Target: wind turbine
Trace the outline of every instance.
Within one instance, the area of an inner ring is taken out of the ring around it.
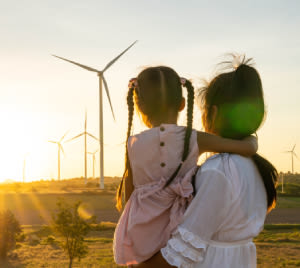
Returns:
[[[100,147],[100,189],[104,189],[104,157],[103,124],[103,107],[102,88],[102,84],[103,82],[104,86],[108,99],[113,117],[115,120],[115,118],[110,97],[108,87],[106,80],[104,76],[104,72],[109,68],[126,52],[138,41],[135,41],[121,53],[107,64],[102,70],[98,70],[67,59],[65,58],[54,55],[53,56],[65,61],[69,62],[89,71],[97,73],[97,74],[99,78],[99,133],[100,141],[99,139]]]
[[[100,140],[93,135],[88,132],[87,131],[87,114],[85,111],[85,117],[84,132],[83,132],[76,136],[66,141],[67,142],[71,141],[80,137],[84,135],[84,158],[85,176],[85,185],[87,182],[87,135],[98,141]]]
[[[93,178],[95,178],[95,162],[96,158],[95,160],[95,155],[99,150],[98,148],[96,151],[92,152],[88,152],[88,154],[92,155],[93,163]]]
[[[294,172],[294,157],[293,159],[294,155],[298,160],[298,157],[294,151],[294,150],[296,146],[296,144],[295,144],[292,149],[293,150],[283,152],[286,153],[290,153],[291,154],[292,168],[292,175]]]
[[[51,140],[47,142],[53,143],[58,145],[58,180],[59,182],[61,177],[59,176],[61,175],[60,168],[61,163],[60,158],[60,152],[62,151],[64,155],[64,151],[62,146],[62,142],[68,132],[68,130],[61,138],[59,141],[51,141]]]

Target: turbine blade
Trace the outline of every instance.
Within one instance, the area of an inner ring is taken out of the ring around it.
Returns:
[[[296,144],[292,147],[294,148],[290,151],[294,151]]]
[[[294,151],[293,154],[297,159],[299,159],[296,153]]]
[[[66,131],[66,132],[62,137],[59,142],[61,142],[65,137],[69,131],[70,130]]]
[[[93,135],[87,132],[86,134],[98,141],[99,141],[99,139]]]
[[[85,132],[84,132],[80,134],[64,142],[69,142],[75,139],[76,139],[81,136],[85,134]]]
[[[105,67],[102,72],[104,72],[112,65],[125,53],[137,42],[137,40],[134,42],[128,47],[120,54],[108,63]]]
[[[59,142],[49,140],[48,142],[57,144]]]
[[[90,71],[94,72],[99,73],[100,71],[85,65],[75,62],[59,56],[53,55],[51,56],[53,56],[60,59],[68,62],[78,66],[89,71]]]
[[[105,77],[102,75],[103,82],[104,86],[109,102],[110,106],[114,121],[115,121],[115,118],[113,109],[111,101],[108,87]]]

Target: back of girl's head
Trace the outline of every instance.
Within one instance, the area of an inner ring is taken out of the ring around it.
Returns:
[[[205,87],[200,91],[201,103],[203,112],[203,123],[206,129],[209,129],[209,124],[211,123],[213,112],[213,106],[217,107],[218,112],[214,122],[215,131],[223,137],[234,138],[242,138],[252,134],[258,129],[262,122],[265,114],[263,90],[260,76],[256,69],[249,65],[250,60],[246,60],[243,57],[238,66],[233,70],[229,72],[224,72],[218,75]]]
[[[180,77],[173,69],[163,66],[156,67],[149,67],[144,70],[135,78],[130,81],[129,85],[129,89],[127,97],[128,111],[128,125],[126,142],[125,165],[125,169],[122,180],[119,186],[116,197],[117,201],[116,209],[120,210],[122,206],[121,198],[122,194],[124,180],[132,175],[128,154],[127,147],[128,140],[131,132],[134,110],[135,105],[142,118],[144,123],[149,127],[157,126],[163,123],[167,123],[170,116],[173,118],[177,118],[183,100],[182,91],[182,86],[186,87],[188,99],[187,102],[187,126],[185,134],[183,152],[181,160],[173,174],[166,182],[166,186],[172,182],[178,173],[183,163],[187,158],[189,150],[189,146],[192,129],[193,114],[194,94],[194,89],[190,81]]]
[[[202,119],[204,127],[206,131],[211,131],[223,137],[238,139],[251,135],[259,128],[264,119],[265,113],[263,91],[260,76],[256,69],[249,64],[251,60],[234,56],[232,60],[224,63],[233,67],[233,62],[241,59],[233,70],[221,73],[211,80],[211,82],[200,90],[199,97],[202,113]],[[276,186],[278,175],[276,168],[267,160],[256,153],[252,158],[263,180],[267,194],[268,211],[275,207],[277,195],[275,186]],[[213,111],[217,111],[215,116]]]
[[[153,127],[154,125],[158,125],[167,121],[168,117],[172,113],[177,116],[182,100],[182,90],[180,78],[174,70],[168,67],[162,66],[150,67],[145,69],[138,75],[137,80],[138,87],[135,88],[134,94],[134,98],[137,110],[141,115],[144,122],[148,127]]]

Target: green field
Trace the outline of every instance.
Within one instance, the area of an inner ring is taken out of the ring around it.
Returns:
[[[57,240],[54,244],[48,238],[53,235],[48,225],[51,221],[51,213],[55,212],[57,201],[62,198],[68,202],[82,201],[81,212],[83,216],[97,215],[97,222],[115,222],[98,224],[86,239],[89,249],[89,255],[79,262],[75,262],[74,267],[119,267],[113,263],[112,248],[112,243],[114,228],[119,215],[114,206],[115,202],[115,192],[120,178],[105,178],[106,190],[99,190],[96,180],[90,180],[87,186],[83,185],[83,180],[79,179],[56,181],[42,181],[23,184],[21,183],[0,184],[0,210],[7,209],[11,210],[22,225],[26,240],[17,243],[17,248],[11,252],[8,263],[0,263],[1,268],[26,267],[67,267],[68,261],[66,256],[59,246]],[[264,230],[256,239],[258,259],[258,267],[300,267],[300,205],[299,184],[285,184],[285,193],[279,194],[277,207],[279,216],[286,215],[285,220],[292,217],[297,224],[276,224],[266,225]],[[273,218],[279,217],[274,213]]]
[[[266,225],[264,230],[255,240],[257,247],[258,263],[258,267],[300,267],[300,225]],[[56,243],[48,243],[47,238],[52,235],[51,229],[44,226],[24,226],[24,231],[26,234],[26,238],[24,242],[18,243],[18,248],[13,251],[10,255],[9,263],[0,263],[0,267],[6,268],[13,267],[30,267],[34,268],[39,267],[67,267],[68,262],[66,256]],[[74,267],[119,267],[114,264],[112,252],[112,243],[114,228],[115,225],[111,223],[103,223],[101,226],[97,225],[97,230],[92,231],[86,240],[89,247],[89,255],[80,262],[75,262]]]

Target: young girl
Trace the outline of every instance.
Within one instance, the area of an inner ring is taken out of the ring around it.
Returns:
[[[126,205],[116,228],[114,239],[114,256],[117,264],[127,265],[136,264],[148,259],[165,245],[175,227],[180,223],[184,212],[193,195],[192,178],[195,172],[199,155],[205,152],[229,152],[250,155],[256,153],[257,147],[255,140],[251,139],[244,141],[226,139],[203,132],[198,132],[192,129],[194,94],[194,89],[190,81],[179,77],[177,73],[169,67],[160,66],[147,68],[139,74],[137,78],[130,80],[127,100],[129,112],[125,164],[125,171],[117,193],[117,207],[120,211],[122,207],[121,198],[124,180],[125,182],[125,197]],[[150,129],[134,136],[130,136],[132,122],[134,110],[134,104],[141,115],[143,121]],[[178,114],[185,106],[185,101],[182,95],[182,86],[187,88],[187,127],[176,125]]]

